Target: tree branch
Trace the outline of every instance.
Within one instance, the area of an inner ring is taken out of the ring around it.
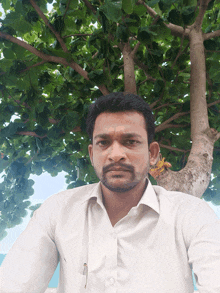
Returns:
[[[74,61],[68,62],[65,58],[61,57],[54,56],[45,54],[25,42],[18,39],[10,35],[0,32],[0,37],[1,37],[11,42],[15,43],[20,46],[29,51],[40,58],[47,62],[52,62],[64,65],[65,66],[69,66],[77,72],[83,77],[87,80],[89,80],[88,76],[88,72],[86,71],[76,63]],[[109,92],[105,86],[106,85],[101,85],[99,86],[98,86],[103,95],[107,95]]]
[[[46,135],[40,136],[35,133],[36,132],[28,131],[21,131],[23,132],[18,132],[15,134],[22,135],[31,136],[40,138],[41,139],[45,138],[46,137],[48,136]]]
[[[135,57],[134,58],[134,62],[139,68],[143,70],[147,78],[147,80],[149,80],[155,82],[156,80],[156,79],[149,75],[146,71],[148,71],[148,67],[140,61]]]
[[[181,43],[179,51],[171,67],[172,70],[175,65],[177,61],[181,54],[183,54],[188,47],[189,47],[189,43],[187,44],[183,51],[181,51],[182,49],[184,39],[185,35],[185,34],[184,32],[181,39]]]
[[[160,127],[160,125],[155,128],[155,133],[162,131],[166,129],[175,128],[180,128],[181,127],[182,128],[187,126],[188,125],[178,124],[165,124],[162,128],[158,128]]]
[[[199,13],[195,21],[193,26],[196,28],[198,29],[196,30],[200,30],[203,22],[204,15],[207,9],[208,5],[208,2],[209,4],[210,0],[200,0],[199,11]]]
[[[134,70],[134,60],[132,55],[131,54],[131,48],[129,42],[128,42],[124,44],[124,47],[122,51],[123,56],[124,68],[124,91],[130,93],[136,94],[137,92],[136,88],[136,84]]]
[[[65,64],[63,65],[67,65],[68,62],[63,58],[45,54],[27,43],[12,36],[4,33],[0,32],[0,37],[1,37],[22,47],[40,58],[47,62],[61,63],[64,62]]]
[[[211,107],[212,106],[220,103],[220,100],[216,100],[218,101],[215,101],[211,103],[210,103],[206,106]]]
[[[83,36],[81,37],[86,36],[90,36],[93,34],[73,34],[71,35],[63,36],[63,39],[66,38],[74,36],[79,36],[77,37]]]
[[[91,3],[87,0],[83,0],[83,1],[87,7],[88,9],[92,11],[95,16],[97,12],[96,10]]]
[[[189,114],[189,112],[184,112],[182,113],[177,113],[170,118],[168,119],[164,122],[160,124],[160,125],[155,128],[155,132],[159,132],[167,128],[166,125],[170,123],[172,121],[182,116]]]
[[[20,131],[22,132],[18,132],[15,134],[29,136],[37,137],[41,139],[45,138],[46,136],[47,138],[47,134],[46,134],[42,136],[37,135],[35,132],[31,131]],[[69,131],[71,132],[80,132],[81,130],[80,126],[75,127],[73,130]],[[61,131],[61,133],[66,133],[63,131]]]
[[[132,58],[134,58],[135,55],[141,43],[139,41],[135,46],[132,52],[131,53]]]
[[[175,105],[180,105],[183,103],[179,103],[177,102],[175,103],[167,103],[159,106],[153,109],[153,111],[159,110],[160,108],[164,108],[168,106]]]
[[[175,25],[171,23],[168,24],[164,23],[165,26],[170,29],[172,34],[175,36],[177,36],[181,37],[182,36],[184,32],[184,28],[180,26],[176,25]],[[141,0],[137,0],[139,1],[135,4],[139,5],[142,4],[146,8],[149,15],[155,19],[158,18],[158,14],[150,7],[143,1]],[[186,28],[185,31],[185,36],[188,37],[190,32],[189,28]]]
[[[177,148],[166,145],[159,143],[159,145],[161,148],[165,148],[172,151],[177,151],[185,153],[190,152],[190,150],[184,150]]]
[[[21,73],[25,72],[31,69],[32,68],[42,65],[47,62],[45,61],[41,61],[33,65],[28,67],[21,71],[19,72]]]
[[[204,34],[203,35],[203,39],[204,41],[212,38],[219,37],[220,35],[220,30],[216,30],[216,31]]]
[[[63,16],[63,18],[65,18],[67,11],[68,11],[71,0],[69,0],[67,4],[65,12]]]
[[[31,3],[33,7],[41,18],[42,18],[44,22],[53,33],[56,37],[60,44],[64,52],[68,53],[68,50],[63,40],[58,32],[56,32],[52,25],[49,22],[49,21],[43,13],[38,6],[34,1],[35,0],[30,0],[30,4]]]
[[[194,27],[191,31],[189,36],[190,40],[190,55],[191,67],[190,90],[190,108],[191,130],[191,137],[193,141],[197,134],[200,134],[208,128],[209,128],[208,112],[207,108],[206,93],[206,69],[204,49],[203,39],[201,27],[199,30]]]

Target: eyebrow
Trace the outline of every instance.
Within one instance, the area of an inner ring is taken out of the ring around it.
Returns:
[[[125,138],[133,138],[137,137],[142,138],[142,136],[136,133],[125,133],[127,134],[122,134],[122,137]],[[104,134],[99,134],[94,137],[94,139],[100,138],[105,139],[109,138],[111,136],[107,134],[102,133]]]

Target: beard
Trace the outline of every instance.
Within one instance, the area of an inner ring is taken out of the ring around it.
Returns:
[[[95,167],[94,168],[95,172],[97,176],[103,185],[108,189],[113,192],[122,193],[127,192],[135,188],[138,184],[139,183],[147,178],[148,178],[148,173],[150,169],[150,164],[147,165],[145,169],[141,172],[135,172],[135,170],[133,166],[129,166],[124,164],[117,165],[117,167],[127,168],[126,169],[126,171],[115,174],[114,174],[110,171],[109,170],[110,168],[116,166],[116,164],[111,164],[111,165],[104,167],[103,168],[101,175]]]

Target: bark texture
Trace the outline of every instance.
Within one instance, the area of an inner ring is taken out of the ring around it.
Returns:
[[[124,64],[124,91],[127,92],[135,94],[137,94],[136,87],[135,77],[134,68],[134,55],[132,52],[129,42],[125,44],[122,51]]]
[[[214,142],[220,137],[217,131],[209,128],[208,114],[206,98],[206,72],[204,48],[203,41],[205,40],[201,29],[203,17],[209,1],[201,1],[199,14],[194,24],[189,29],[188,35],[190,42],[191,77],[190,82],[190,106],[191,128],[192,147],[190,153],[186,166],[178,172],[174,172],[170,170],[167,170],[157,178],[158,185],[162,186],[168,190],[174,190],[187,193],[197,197],[201,197],[209,185],[213,159]]]

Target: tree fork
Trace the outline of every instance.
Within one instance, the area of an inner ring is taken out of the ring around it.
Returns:
[[[206,98],[206,74],[205,59],[202,30],[197,26],[192,26],[191,30],[189,34],[190,44],[191,76],[190,87],[190,106],[191,128],[192,147],[190,153],[186,166],[182,170],[175,172],[168,170],[158,177],[157,182],[158,185],[162,186],[168,190],[175,190],[187,193],[197,197],[201,197],[209,185],[212,167],[214,143],[220,136],[217,131],[209,128],[208,114]]]

